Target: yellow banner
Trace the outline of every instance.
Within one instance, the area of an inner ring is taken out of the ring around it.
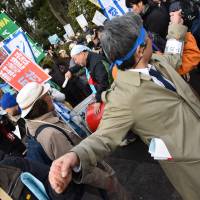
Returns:
[[[94,4],[98,7],[100,8],[100,6],[98,2],[98,0],[89,0],[90,2]]]

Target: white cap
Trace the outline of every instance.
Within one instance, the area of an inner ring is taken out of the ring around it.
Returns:
[[[72,57],[86,50],[87,51],[91,51],[91,49],[86,46],[82,45],[76,45],[72,48],[71,53],[71,57]]]

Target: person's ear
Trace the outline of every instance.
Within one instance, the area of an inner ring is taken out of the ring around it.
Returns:
[[[143,46],[138,46],[136,50],[135,55],[136,58],[140,58],[144,55],[144,51],[145,47]]]

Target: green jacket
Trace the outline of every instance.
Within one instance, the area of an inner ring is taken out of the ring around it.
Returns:
[[[151,77],[137,72],[125,71],[119,71],[117,77],[110,90],[104,92],[102,98],[106,103],[103,118],[97,131],[71,150],[77,153],[80,159],[82,168],[82,172],[83,178],[91,169],[91,167],[96,165],[97,161],[102,159],[115,150],[130,129],[136,134],[149,146],[151,138],[161,138],[165,143],[174,160],[170,161],[159,161],[168,177],[177,190],[182,196],[184,200],[200,200],[200,107],[200,101],[194,94],[189,86],[175,70],[181,63],[181,57],[177,55],[153,55],[150,63],[156,67],[164,76],[173,82],[178,92],[176,93],[160,86],[151,81]],[[187,29],[181,25],[170,25],[168,37],[174,37],[179,39],[183,39]]]

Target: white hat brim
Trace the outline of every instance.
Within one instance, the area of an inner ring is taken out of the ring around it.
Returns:
[[[26,109],[22,109],[21,112],[21,118],[22,118],[26,117],[33,107],[36,101],[41,97],[48,92],[50,88],[50,84],[48,83],[47,83],[43,85],[44,88],[42,93],[39,97],[38,96],[36,100],[35,98],[35,100],[32,104],[31,106]]]

